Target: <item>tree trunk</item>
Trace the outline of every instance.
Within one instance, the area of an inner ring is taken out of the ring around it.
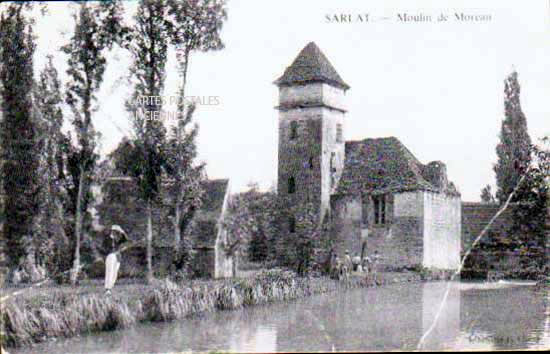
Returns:
[[[181,240],[181,230],[180,226],[181,220],[181,209],[179,203],[176,203],[175,207],[174,230],[174,250],[176,253],[180,250]]]
[[[153,279],[152,260],[152,238],[153,234],[152,223],[152,210],[151,201],[147,201],[147,233],[146,238],[147,244],[146,248],[147,268],[147,281],[150,285]]]
[[[181,240],[181,229],[180,225],[181,221],[181,208],[180,204],[183,199],[183,189],[181,184],[182,182],[177,179],[176,182],[177,193],[175,206],[174,237],[174,250],[176,253],[180,250]],[[188,67],[189,59],[189,49],[186,47],[184,55],[184,61],[182,71],[182,79],[181,98],[185,103],[185,90]],[[182,139],[180,128],[178,126],[178,144],[182,143],[181,139]],[[180,161],[180,165],[177,169],[181,168],[182,161]],[[182,110],[181,114],[186,113]],[[185,107],[182,102],[182,107],[186,108]]]
[[[230,256],[233,258],[232,263],[232,276],[233,278],[237,277],[238,269],[238,264],[239,252],[237,251]]]
[[[82,210],[84,185],[85,177],[84,169],[81,165],[80,172],[79,183],[77,199],[76,211],[75,232],[76,242],[75,253],[72,272],[71,273],[71,278],[70,280],[72,285],[75,285],[77,280],[80,268],[80,248],[82,228]]]

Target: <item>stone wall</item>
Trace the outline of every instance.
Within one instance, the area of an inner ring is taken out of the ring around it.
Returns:
[[[309,202],[319,206],[319,222],[329,210],[330,204],[330,194],[337,186],[344,164],[345,145],[344,132],[344,91],[321,83],[309,83],[305,85],[281,86],[279,94],[279,133],[278,156],[278,195],[287,201],[289,207],[302,205]],[[289,180],[292,176],[295,181],[296,193],[288,194]],[[297,129],[295,138],[291,133],[291,127],[295,124]],[[342,136],[337,139],[339,130]]]
[[[362,212],[361,199],[356,196],[351,196],[348,195],[344,196],[333,197],[331,201],[332,207],[332,232],[335,242],[335,250],[340,257],[343,256],[345,249],[349,250],[352,255],[361,252],[361,224]]]
[[[486,277],[488,271],[492,270],[500,274],[505,277],[514,277],[521,274],[524,270],[526,262],[529,258],[521,254],[520,249],[506,249],[505,244],[501,246],[495,245],[496,240],[501,240],[498,242],[505,242],[516,237],[510,234],[510,230],[513,225],[513,218],[515,205],[511,204],[494,222],[477,246],[471,253],[465,264],[463,272],[463,277]],[[463,253],[469,249],[475,239],[498,211],[500,206],[496,204],[492,204],[469,202],[464,202],[462,205],[462,235]]]
[[[324,109],[322,130],[323,128],[322,159],[322,191],[321,200],[324,210],[328,210],[330,203],[330,195],[334,192],[338,185],[344,167],[345,157],[345,147],[344,130],[345,132],[344,115],[342,112],[328,109]],[[337,140],[337,125],[340,125],[342,132],[342,136],[340,141]]]
[[[317,82],[311,82],[306,84],[289,86],[287,85],[279,87],[279,106],[284,107],[311,106],[320,106],[322,105],[342,110],[346,110],[346,100],[345,91],[339,88],[334,87],[325,83]]]
[[[229,192],[228,190],[223,200],[222,210],[220,214],[220,220],[217,226],[217,235],[215,244],[214,265],[214,278],[226,278],[234,276],[234,269],[236,268],[236,264],[234,264],[236,257],[225,252],[224,246],[228,241],[228,232],[220,221],[224,219],[227,212],[229,199]]]
[[[393,218],[390,236],[392,239],[392,243],[388,245],[389,250],[385,252],[393,252],[398,262],[398,266],[406,266],[410,267],[422,265],[423,255],[423,238],[424,226],[423,219],[424,215],[423,202],[423,194],[419,191],[414,191],[410,192],[405,192],[394,194],[393,213]],[[394,251],[390,248],[396,248]]]
[[[424,193],[424,243],[423,266],[427,268],[448,269],[458,269],[460,263],[461,243],[461,204],[460,197],[452,196],[442,193],[427,192]]]
[[[447,269],[456,269],[460,261],[460,214],[460,198],[448,196],[444,194],[420,191],[385,194],[385,206],[386,224],[378,224],[374,223],[374,210],[372,196],[364,194],[363,198],[368,198],[367,203],[362,202],[361,196],[334,196],[332,202],[332,217],[333,233],[337,243],[337,250],[341,255],[346,248],[353,254],[360,254],[363,239],[367,239],[367,255],[372,255],[376,250],[380,254],[382,266],[387,268],[416,267],[421,265],[428,268]],[[362,217],[364,212],[368,213],[367,217]]]
[[[309,202],[321,206],[321,184],[322,118],[321,108],[309,108],[307,109],[295,109],[290,112],[280,112],[279,129],[278,170],[278,195],[288,203],[288,207],[299,205]],[[290,125],[292,121],[297,121],[297,135],[294,139],[290,138]],[[289,193],[289,180],[293,176],[295,189],[294,193]]]
[[[463,202],[461,208],[461,219],[462,249],[463,251],[467,250],[475,239],[489,222],[499,209],[499,205],[473,202]],[[502,233],[507,231],[512,226],[513,220],[512,209],[509,208],[502,213],[495,221],[489,230],[490,231],[496,233]]]
[[[337,243],[337,252],[341,255],[346,248],[353,254],[360,254],[362,246],[362,240],[366,239],[367,245],[366,255],[371,255],[377,250],[381,257],[380,262],[382,267],[392,268],[399,267],[413,267],[422,264],[423,228],[422,208],[423,198],[421,192],[408,192],[392,195],[386,195],[386,214],[387,224],[378,225],[374,224],[374,212],[372,196],[364,195],[368,200],[365,207],[360,196],[339,196],[332,199],[332,207],[333,233]],[[367,212],[369,216],[363,217],[363,212]]]

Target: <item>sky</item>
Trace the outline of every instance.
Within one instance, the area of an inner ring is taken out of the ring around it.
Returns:
[[[233,193],[244,190],[251,181],[266,189],[275,185],[277,172],[278,114],[276,110],[278,91],[273,83],[307,43],[314,41],[326,55],[345,82],[352,87],[347,93],[348,112],[345,119],[344,134],[346,140],[395,136],[423,163],[441,159],[447,166],[448,177],[458,186],[464,201],[479,201],[480,190],[488,183],[495,187],[493,165],[497,160],[495,149],[504,113],[504,78],[516,69],[521,87],[521,106],[527,118],[528,129],[533,142],[550,133],[550,8],[548,0],[404,1],[373,0],[313,1],[272,1],[228,0],[228,20],[221,31],[225,47],[222,51],[195,54],[191,59],[187,95],[201,99],[194,118],[200,127],[198,142],[199,160],[206,162],[208,178],[230,178]],[[94,125],[101,134],[100,151],[104,156],[114,149],[123,136],[130,134],[130,117],[123,107],[131,91],[126,79],[131,62],[127,53],[120,49],[109,54],[109,62],[93,118]],[[64,81],[67,58],[58,48],[68,41],[74,26],[72,15],[76,7],[67,3],[49,5],[49,15],[36,17],[37,50],[35,54],[35,69],[37,74],[46,63],[46,55],[51,54]],[[180,79],[173,56],[169,57],[164,97],[175,96]],[[489,15],[491,20],[467,22],[455,20],[455,13]],[[432,15],[432,22],[401,22],[398,15]],[[353,22],[336,22],[333,16],[352,15]],[[136,1],[127,1],[128,19],[136,5]],[[448,15],[448,22],[436,22],[440,14]],[[358,15],[364,18],[367,13],[370,21],[360,21]]]

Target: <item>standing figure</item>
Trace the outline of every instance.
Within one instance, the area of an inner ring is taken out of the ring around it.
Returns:
[[[367,256],[366,256],[362,259],[361,263],[363,271],[364,272],[368,274],[370,270],[371,264],[370,258]]]
[[[352,259],[351,258],[348,250],[346,250],[345,253],[344,264],[346,267],[347,273],[349,273],[352,271],[353,267]]]
[[[340,280],[342,273],[342,271],[343,267],[342,262],[338,256],[335,256],[334,260],[333,275],[334,279]]]
[[[376,277],[378,270],[380,259],[381,258],[378,252],[378,250],[375,250],[374,253],[371,258],[371,273],[372,273],[374,277]]]
[[[114,225],[111,227],[111,231],[107,240],[107,246],[109,253],[106,258],[105,263],[105,286],[106,294],[110,294],[113,287],[117,279],[118,271],[120,267],[120,251],[119,246],[127,241],[127,236],[123,229],[118,225]]]
[[[338,258],[336,253],[331,253],[330,262],[330,266],[329,273],[332,279],[333,278],[337,278],[337,274]]]
[[[361,265],[361,259],[357,253],[356,253],[352,259],[353,269],[353,271],[362,272]]]

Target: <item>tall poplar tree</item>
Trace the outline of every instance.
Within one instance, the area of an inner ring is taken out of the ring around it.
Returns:
[[[15,3],[9,5],[0,16],[0,89],[2,117],[0,121],[1,161],[1,175],[4,193],[4,221],[3,230],[10,264],[15,266],[21,263],[23,258],[34,252],[31,246],[34,234],[33,230],[38,212],[40,191],[37,174],[39,159],[37,151],[38,146],[36,121],[32,111],[33,67],[34,39],[31,22],[23,15],[24,5]]]
[[[62,131],[63,119],[63,113],[62,106],[64,102],[62,88],[57,71],[53,64],[53,56],[48,56],[48,61],[46,66],[42,71],[36,86],[35,95],[36,108],[40,121],[40,133],[43,146],[40,172],[43,188],[41,201],[40,226],[42,236],[40,241],[41,245],[39,252],[51,272],[59,271],[58,266],[62,266],[59,258],[64,258],[70,243],[67,238],[65,231],[65,212],[63,205],[67,197],[63,187],[65,178],[64,170],[65,166],[64,155],[62,148],[67,138]]]
[[[500,203],[504,203],[512,191],[531,162],[530,150],[531,142],[527,129],[527,121],[520,104],[520,86],[518,80],[518,74],[514,71],[506,78],[504,90],[505,100],[504,98],[505,117],[502,123],[500,135],[500,141],[496,148],[498,160],[494,167],[497,185],[496,197]],[[518,195],[511,201],[517,201],[520,195]]]
[[[127,30],[122,24],[122,7],[119,1],[109,1],[96,4],[82,2],[78,13],[75,17],[76,23],[74,33],[69,43],[61,48],[69,56],[67,73],[70,78],[67,88],[67,95],[66,102],[71,107],[73,115],[72,122],[76,133],[77,145],[72,161],[76,160],[78,177],[75,184],[77,188],[74,234],[76,242],[73,267],[71,275],[71,283],[75,284],[80,268],[80,251],[83,223],[83,215],[87,208],[85,201],[85,196],[88,191],[97,158],[96,147],[97,134],[93,126],[92,117],[93,113],[96,109],[96,95],[102,83],[107,64],[105,55],[115,42],[122,43],[127,39]]]
[[[148,282],[153,280],[152,259],[153,219],[153,206],[160,194],[162,169],[164,165],[165,156],[164,152],[166,144],[166,130],[158,115],[162,108],[162,95],[165,78],[165,70],[169,40],[166,24],[167,8],[165,0],[141,0],[135,18],[136,23],[133,29],[133,39],[130,49],[134,59],[131,73],[134,83],[134,91],[132,97],[127,103],[127,108],[131,116],[132,124],[135,136],[133,143],[133,163],[130,169],[130,174],[136,179],[141,199],[145,201],[147,226],[146,237],[147,277]]]
[[[181,244],[181,235],[194,210],[199,206],[201,193],[200,182],[203,166],[193,164],[196,156],[196,137],[198,129],[197,124],[191,125],[196,106],[186,100],[186,93],[187,77],[191,56],[195,52],[204,52],[214,50],[221,50],[224,46],[220,36],[223,24],[227,17],[226,0],[195,0],[189,1],[167,0],[169,15],[167,25],[171,42],[176,48],[176,52],[181,78],[178,109],[181,118],[173,128],[170,143],[170,159],[171,165],[168,171],[175,183],[176,195],[174,202],[174,245],[177,253]]]

